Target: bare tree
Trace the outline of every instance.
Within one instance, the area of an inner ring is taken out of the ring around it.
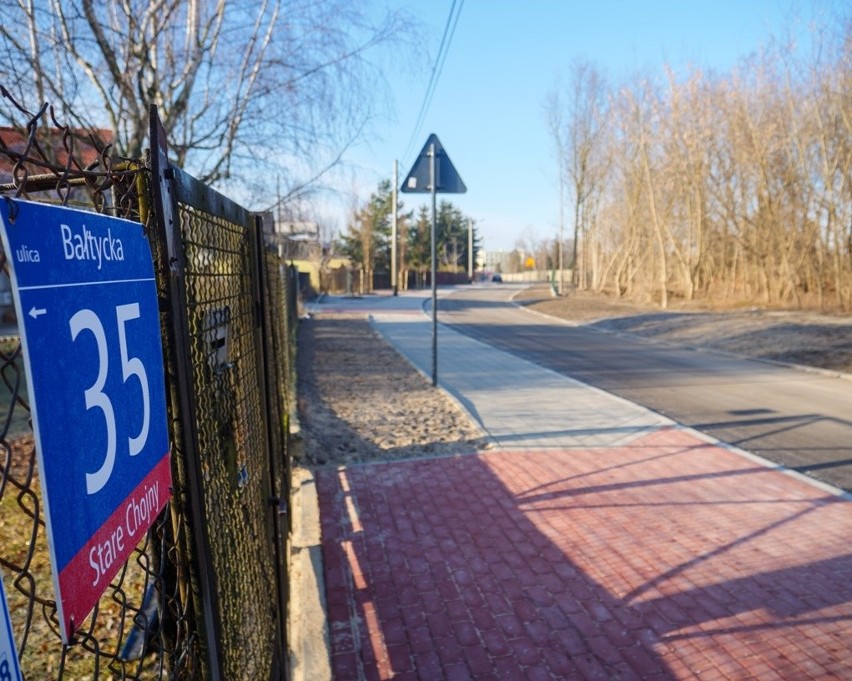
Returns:
[[[565,239],[564,235],[565,223],[565,207],[567,179],[567,147],[566,132],[567,124],[565,120],[566,110],[561,89],[558,82],[547,95],[544,104],[544,114],[547,126],[552,138],[557,166],[557,181],[559,213],[558,223],[557,264],[559,275],[558,292],[560,296],[565,294],[564,272],[565,268]],[[573,254],[576,262],[576,247]],[[576,269],[575,262],[571,269]],[[576,244],[576,229],[574,241]]]
[[[406,24],[400,13],[387,13],[376,23],[369,22],[365,3],[344,0],[6,0],[0,31],[0,76],[7,88],[17,87],[17,97],[35,108],[48,99],[81,127],[111,129],[118,153],[138,157],[146,142],[148,105],[156,104],[169,135],[172,154],[179,163],[207,182],[224,182],[238,175],[249,184],[260,184],[267,197],[276,195],[268,179],[282,173],[285,181],[284,199],[312,185],[340,160],[344,151],[363,132],[382,101],[378,93],[381,72],[368,61],[373,47],[405,36]]]
[[[817,57],[812,64],[797,64],[798,68],[806,72],[800,78],[806,85],[804,113],[810,123],[812,176],[815,191],[812,209],[813,221],[819,229],[820,243],[816,261],[820,300],[823,304],[823,289],[833,288],[836,303],[842,309],[852,309],[852,48],[850,20],[840,26],[841,35],[848,36],[845,40],[833,40],[822,31],[819,35]],[[794,104],[790,87],[788,91],[788,110],[799,110],[802,102],[798,98]]]
[[[560,231],[564,222],[563,203],[569,180],[574,213],[572,267],[572,277],[574,285],[586,286],[586,277],[579,276],[578,259],[578,248],[581,233],[587,232],[591,221],[592,196],[599,190],[605,170],[601,154],[602,138],[606,128],[605,120],[606,114],[605,108],[606,86],[602,76],[593,65],[587,62],[578,62],[572,68],[569,86],[563,94],[558,84],[545,99],[545,114],[549,130],[553,139],[559,165]]]
[[[552,93],[546,103],[547,122],[559,156],[566,160],[562,185],[570,182],[580,249],[579,270],[591,270],[590,285],[623,295],[653,298],[665,307],[672,297],[724,299],[730,303],[852,308],[852,18],[827,16],[817,26],[812,49],[803,52],[795,42],[774,41],[727,73],[709,75],[694,69],[679,77],[669,68],[664,81],[634,76],[627,85],[611,92],[606,107],[589,105],[596,97],[577,83],[589,85],[588,71],[576,71],[571,107],[561,92]],[[583,118],[582,112],[608,111],[607,125],[600,129],[600,118]],[[581,151],[591,149],[587,165]],[[596,125],[577,125],[587,119]]]

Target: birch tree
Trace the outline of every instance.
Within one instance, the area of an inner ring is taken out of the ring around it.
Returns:
[[[148,106],[156,104],[169,137],[171,157],[205,182],[224,182],[238,175],[264,188],[267,196],[274,196],[274,184],[283,178],[285,198],[310,186],[338,163],[346,149],[363,133],[381,101],[379,69],[368,60],[377,45],[403,39],[407,28],[401,13],[388,12],[376,21],[369,20],[365,2],[346,0],[42,0],[5,0],[0,33],[0,81],[33,111],[49,100],[76,127],[110,129],[116,153],[132,157],[140,156],[146,144]]]

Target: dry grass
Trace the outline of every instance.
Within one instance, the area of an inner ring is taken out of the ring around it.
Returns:
[[[3,563],[3,580],[9,605],[14,636],[19,646],[26,636],[26,643],[20,662],[25,679],[51,679],[60,678],[79,680],[94,679],[96,674],[96,656],[91,652],[92,641],[68,648],[64,664],[54,604],[55,594],[37,470],[33,463],[33,475],[29,477],[30,461],[35,456],[32,436],[14,439],[10,444],[4,464],[4,485],[0,491],[0,547]],[[123,605],[125,597],[135,606],[140,605],[145,586],[145,571],[134,558],[145,555],[137,553],[104,593],[94,613],[82,623],[82,631],[89,630],[101,653],[99,678],[113,678],[106,668],[116,651],[123,628],[125,635],[134,613]],[[136,664],[128,664],[126,673],[132,676]]]

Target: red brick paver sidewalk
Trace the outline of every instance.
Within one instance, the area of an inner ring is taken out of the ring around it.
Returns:
[[[852,679],[852,504],[674,428],[651,433],[626,447],[530,452],[492,452],[461,458],[365,465],[319,472],[319,484],[329,621],[335,679],[463,680],[616,679]]]

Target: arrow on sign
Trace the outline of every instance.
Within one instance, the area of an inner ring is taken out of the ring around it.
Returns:
[[[42,308],[37,308],[34,306],[28,313],[33,319],[37,319],[40,316],[47,313],[47,310]]]

